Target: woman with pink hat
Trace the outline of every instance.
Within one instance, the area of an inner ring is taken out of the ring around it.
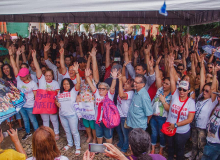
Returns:
[[[21,68],[18,72],[18,69],[15,62],[12,51],[9,46],[9,50],[10,60],[15,76],[17,80],[17,88],[23,93],[24,93],[27,100],[20,112],[23,118],[25,127],[26,133],[22,138],[22,140],[24,140],[28,138],[28,137],[32,135],[30,131],[30,123],[29,121],[30,119],[35,131],[38,127],[38,123],[35,115],[33,114],[32,113],[33,110],[36,92],[38,88],[37,83],[32,80],[30,76],[29,71],[27,68]]]
[[[42,89],[50,91],[57,91],[57,93],[58,93],[60,89],[59,84],[57,81],[53,80],[54,78],[53,71],[51,69],[47,69],[44,76],[43,74],[38,63],[36,56],[36,51],[34,50],[32,50],[32,54],[34,65],[36,69],[36,75],[38,79],[39,83],[39,89]],[[59,128],[58,115],[56,114],[41,114],[41,117],[43,121],[43,125],[49,127],[49,119],[52,122],[55,134],[55,139],[58,140],[59,138]]]

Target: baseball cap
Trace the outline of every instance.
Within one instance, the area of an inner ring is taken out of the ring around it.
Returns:
[[[77,61],[79,62],[77,63],[87,63],[86,59],[82,57],[79,57]]]
[[[189,88],[189,82],[187,81],[182,81],[179,83],[179,87],[177,88],[182,88],[186,90],[189,90],[190,86]]]
[[[26,68],[21,68],[18,74],[18,76],[23,77],[27,76],[29,74],[29,70]]]

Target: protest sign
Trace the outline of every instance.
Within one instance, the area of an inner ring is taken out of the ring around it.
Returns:
[[[206,46],[202,46],[202,48],[206,53],[211,54],[212,54],[212,50],[216,48],[216,50],[214,54],[215,57],[220,58],[220,48],[219,47],[217,48],[213,46],[209,45],[204,45]]]
[[[19,111],[23,106],[26,102],[26,100],[25,95],[18,90],[13,84],[2,79],[0,79],[0,124],[8,118],[9,118],[15,114],[19,112]]]
[[[57,93],[57,91],[49,91],[41,89],[38,89],[37,92],[35,99],[34,107],[33,110],[33,114],[56,114],[57,112],[57,106],[55,105],[55,101]]]
[[[79,102],[79,105],[75,105],[75,109],[79,118],[83,118],[87,120],[95,120],[95,116],[94,103],[92,102],[86,102],[88,103],[84,102]]]

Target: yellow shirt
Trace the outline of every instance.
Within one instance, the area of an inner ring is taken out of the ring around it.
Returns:
[[[25,154],[20,153],[12,149],[10,149],[4,150],[0,149],[0,160],[26,160],[26,158]]]

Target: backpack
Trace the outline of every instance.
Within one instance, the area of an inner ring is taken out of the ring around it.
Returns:
[[[102,121],[103,123],[106,127],[107,128],[111,129],[117,127],[120,123],[120,115],[117,108],[112,100],[107,97],[109,96],[105,96],[105,98],[99,103],[98,108],[102,106],[103,106],[103,114]],[[98,116],[96,123],[98,124],[101,123],[97,121],[99,121],[99,117]]]

